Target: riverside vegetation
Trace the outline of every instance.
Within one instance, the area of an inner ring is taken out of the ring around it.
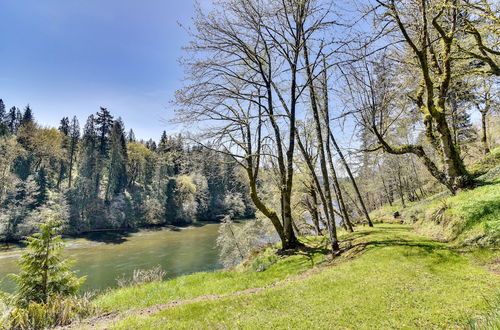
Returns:
[[[376,227],[358,227],[355,233],[341,232],[340,236],[342,255],[332,259],[328,249],[328,239],[324,236],[310,236],[299,239],[306,246],[292,255],[278,253],[280,244],[252,251],[241,264],[227,270],[197,273],[163,281],[165,275],[161,269],[146,271],[142,277],[139,271],[122,287],[91,298],[87,296],[67,299],[55,307],[49,305],[54,316],[37,313],[44,305],[31,304],[24,317],[16,316],[15,320],[26,320],[30,314],[43,315],[39,321],[31,316],[32,324],[17,327],[29,329],[72,322],[74,328],[106,328],[121,329],[235,327],[320,328],[336,327],[357,328],[446,328],[493,329],[499,326],[500,296],[500,283],[498,263],[497,234],[491,235],[490,227],[499,227],[500,209],[494,206],[498,199],[490,200],[491,195],[498,197],[500,178],[498,166],[488,173],[483,186],[450,197],[447,223],[432,217],[421,218],[415,225],[399,224],[401,220],[379,215],[388,212],[386,207],[372,212]],[[446,234],[452,222],[468,224],[459,234],[447,237],[447,242],[425,237],[421,234],[436,235],[436,227]],[[417,208],[424,213],[435,213],[436,207],[432,202],[424,201],[413,205],[404,212]],[[248,226],[236,227],[232,224],[237,236],[248,231]],[[477,217],[476,213],[459,213],[472,208],[483,216]],[[57,312],[63,308],[68,311],[62,320]],[[482,201],[470,198],[470,194],[482,196]],[[484,228],[478,235],[478,227]],[[221,228],[221,234],[228,230]],[[407,223],[413,220],[404,218]]]
[[[3,298],[2,321],[6,328],[40,328],[59,325],[80,328],[146,329],[151,328],[465,328],[499,328],[500,289],[498,247],[500,234],[500,100],[499,85],[500,67],[499,2],[483,0],[355,0],[346,5],[328,0],[219,0],[209,6],[197,5],[184,58],[185,78],[172,103],[176,122],[192,133],[169,138],[165,132],[159,143],[135,140],[133,132],[125,133],[123,122],[104,108],[87,120],[81,139],[77,121],[63,118],[60,129],[42,128],[35,122],[31,108],[6,110],[0,101],[0,232],[3,241],[16,241],[31,236],[18,279],[18,292]],[[131,280],[119,279],[124,286],[92,297],[75,295],[78,277],[67,270],[67,264],[58,258],[52,275],[57,286],[47,294],[48,264],[38,265],[35,261],[40,246],[48,247],[42,255],[57,255],[57,236],[38,244],[54,216],[63,224],[56,230],[68,234],[107,228],[133,228],[145,225],[183,224],[208,220],[221,221],[217,244],[224,270],[191,274],[165,280],[168,269],[137,270]],[[20,299],[33,283],[34,301]],[[236,218],[256,218],[239,224]]]

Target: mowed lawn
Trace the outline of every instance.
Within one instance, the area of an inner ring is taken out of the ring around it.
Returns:
[[[373,229],[360,227],[356,233],[343,236],[344,244],[351,247],[340,260],[316,273],[297,280],[271,287],[257,293],[227,296],[218,299],[187,303],[147,315],[132,312],[123,318],[111,320],[105,327],[121,329],[235,328],[291,328],[308,329],[341,328],[372,329],[395,328],[419,328],[424,329],[465,327],[473,319],[483,317],[499,306],[500,277],[470,262],[470,258],[459,254],[443,243],[422,237],[411,232],[411,227],[399,225],[378,225]],[[152,305],[153,301],[143,302],[149,290],[155,303],[164,303],[177,299],[184,299],[203,294],[236,292],[241,289],[269,284],[306,270],[305,256],[296,256],[278,262],[264,272],[236,271],[209,274],[203,273],[203,281],[184,281],[180,278],[158,284],[121,290],[121,299],[115,299],[116,309],[127,310],[126,300],[133,301],[134,291],[137,299],[127,308],[134,309]],[[109,309],[114,309],[112,294],[101,298],[101,303]],[[158,292],[160,286],[167,292],[163,300]],[[212,275],[215,284],[223,278],[224,286],[210,283]]]

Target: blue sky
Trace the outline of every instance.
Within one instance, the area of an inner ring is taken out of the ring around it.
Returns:
[[[187,34],[177,23],[189,24],[194,13],[194,0],[22,0],[0,0],[0,96],[9,108],[13,106],[23,107],[29,103],[34,110],[36,118],[41,124],[55,126],[63,116],[77,115],[82,127],[88,115],[97,111],[100,105],[106,107],[116,116],[122,116],[128,129],[132,127],[139,138],[158,138],[162,130],[173,131],[177,128],[163,121],[173,116],[169,102],[173,97],[174,91],[182,85],[182,70],[177,61],[182,54],[181,48],[189,39]]]

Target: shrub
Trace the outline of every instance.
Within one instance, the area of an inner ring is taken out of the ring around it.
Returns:
[[[117,283],[119,287],[127,287],[142,284],[162,281],[165,277],[167,273],[162,269],[160,265],[157,266],[150,269],[142,269],[134,270],[133,274],[131,278],[123,277],[117,279]]]

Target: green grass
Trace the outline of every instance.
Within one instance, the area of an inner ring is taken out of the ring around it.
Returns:
[[[182,299],[188,299],[209,294],[226,294],[257,287],[261,287],[272,284],[302,273],[311,268],[325,261],[327,251],[318,246],[322,245],[321,239],[317,238],[302,239],[309,246],[317,247],[310,252],[285,258],[279,258],[275,257],[276,248],[269,248],[257,256],[254,260],[231,271],[201,272],[176,278],[168,281],[152,283],[120,289],[113,290],[97,298],[96,303],[102,310],[121,310],[143,308]],[[266,271],[256,272],[260,264],[265,266],[260,269],[267,269]]]
[[[353,234],[344,236],[344,240],[351,240],[354,248],[344,254],[343,260],[321,272],[295,282],[270,288],[255,294],[232,296],[210,301],[195,302],[167,309],[148,316],[132,315],[107,326],[118,329],[183,328],[298,328],[305,329],[328,328],[350,328],[371,329],[394,328],[450,328],[464,326],[491,314],[500,289],[500,277],[470,262],[468,258],[456,252],[445,244],[413,234],[410,227],[399,225],[377,225],[374,229],[364,228]],[[276,280],[275,276],[282,278],[306,269],[308,261],[301,255],[278,261],[266,271],[259,273],[239,272],[213,273],[212,277],[206,273],[184,277],[157,286],[168,286],[177,291],[178,295],[167,290],[161,302],[208,293],[239,290],[248,287],[256,287]],[[206,279],[204,290],[193,283]],[[194,294],[186,293],[191,288],[196,288]],[[222,288],[222,282],[229,284],[227,288]],[[130,307],[138,306],[134,302]]]
[[[491,246],[498,246],[500,235],[500,166],[496,166],[485,175],[478,178],[479,186],[474,189],[462,191],[453,196],[446,192],[437,194],[419,202],[409,203],[405,209],[401,205],[385,206],[371,213],[374,218],[383,219],[391,218],[395,210],[400,213],[405,222],[414,224],[420,234],[443,239],[458,245]]]

